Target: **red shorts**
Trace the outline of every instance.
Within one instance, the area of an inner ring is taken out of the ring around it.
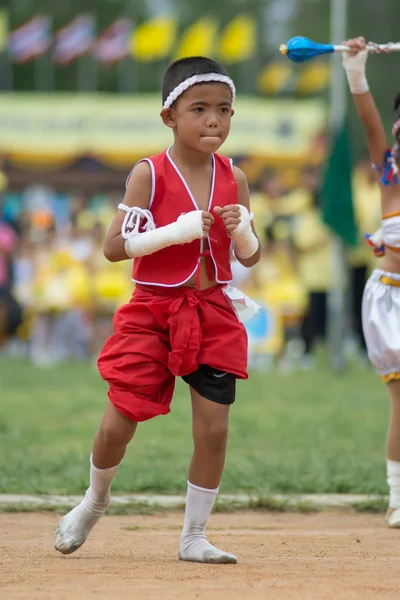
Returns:
[[[220,285],[202,291],[191,288],[164,288],[156,286],[145,286],[137,284],[130,302],[119,309],[114,316],[114,334],[106,341],[98,361],[99,373],[109,384],[109,398],[120,413],[135,421],[145,421],[155,416],[169,413],[176,376],[188,375],[204,364],[219,370],[232,373],[238,378],[247,379],[247,335],[244,327],[239,321],[228,299],[224,294]]]

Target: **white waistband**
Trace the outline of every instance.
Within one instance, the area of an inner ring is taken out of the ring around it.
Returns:
[[[397,281],[400,281],[400,273],[395,273],[387,271],[380,269],[375,269],[370,276],[377,280],[378,279],[382,276],[385,276]]]

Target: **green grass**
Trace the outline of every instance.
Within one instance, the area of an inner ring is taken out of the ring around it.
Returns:
[[[322,360],[316,371],[282,375],[277,372],[251,373],[249,381],[239,383],[237,400],[231,411],[230,434],[227,462],[221,489],[225,493],[250,492],[256,496],[267,498],[276,493],[326,493],[331,492],[386,493],[385,470],[385,440],[389,406],[386,389],[373,371],[354,366],[346,373],[332,374]],[[79,494],[87,488],[89,458],[92,442],[105,406],[107,388],[94,367],[88,364],[68,365],[39,370],[26,361],[1,361],[0,366],[0,493],[38,493]],[[178,380],[171,414],[140,425],[113,485],[113,492],[133,492],[180,493],[185,491],[188,466],[192,450],[190,404],[186,385]]]

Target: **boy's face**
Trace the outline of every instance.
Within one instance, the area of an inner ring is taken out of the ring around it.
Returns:
[[[175,107],[162,110],[161,115],[165,124],[174,130],[175,136],[183,143],[191,148],[204,152],[216,152],[224,142],[229,134],[231,119],[234,113],[232,106],[232,94],[228,85],[221,83],[195,84],[178,98]]]

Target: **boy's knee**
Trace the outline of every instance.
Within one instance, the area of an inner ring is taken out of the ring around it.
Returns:
[[[103,423],[100,428],[99,432],[99,436],[103,444],[108,446],[119,447],[125,446],[129,443],[132,438],[134,431],[134,425],[132,422],[132,428],[125,428],[122,432],[120,428],[119,428],[112,424]]]
[[[205,444],[210,449],[217,451],[225,448],[228,435],[228,422],[210,422],[208,423],[204,423],[195,428],[195,441]]]

